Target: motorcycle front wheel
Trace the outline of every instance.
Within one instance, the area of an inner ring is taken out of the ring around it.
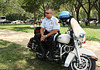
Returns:
[[[74,59],[71,63],[68,70],[95,70],[96,66],[96,61],[86,56],[81,56],[81,63],[82,61],[81,65],[77,60],[77,58]]]

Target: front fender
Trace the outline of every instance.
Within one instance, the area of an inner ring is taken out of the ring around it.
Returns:
[[[85,55],[95,58],[97,61],[97,56],[95,55],[96,54],[91,51],[87,49],[83,48],[79,48],[80,55]]]
[[[79,50],[80,55],[85,55],[91,57],[93,57],[94,60],[94,57],[96,61],[97,57],[98,56],[94,55],[96,54],[91,51],[87,49],[83,48],[79,48],[78,50]],[[64,66],[67,67],[68,67],[74,58],[75,58],[76,54],[76,50],[75,49],[71,52],[70,52],[65,61]]]

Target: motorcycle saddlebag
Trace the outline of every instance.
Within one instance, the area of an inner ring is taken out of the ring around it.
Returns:
[[[40,31],[41,27],[36,27],[34,30],[34,34],[40,33]]]
[[[32,43],[34,43],[34,37],[32,37],[31,39],[30,37],[29,43],[28,41],[27,47],[32,48]]]

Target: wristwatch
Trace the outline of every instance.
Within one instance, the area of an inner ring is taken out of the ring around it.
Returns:
[[[47,35],[45,35],[46,37],[47,39]]]

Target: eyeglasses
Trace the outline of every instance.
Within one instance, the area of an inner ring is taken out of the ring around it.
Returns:
[[[52,13],[46,12],[44,13],[46,14],[50,14]]]

